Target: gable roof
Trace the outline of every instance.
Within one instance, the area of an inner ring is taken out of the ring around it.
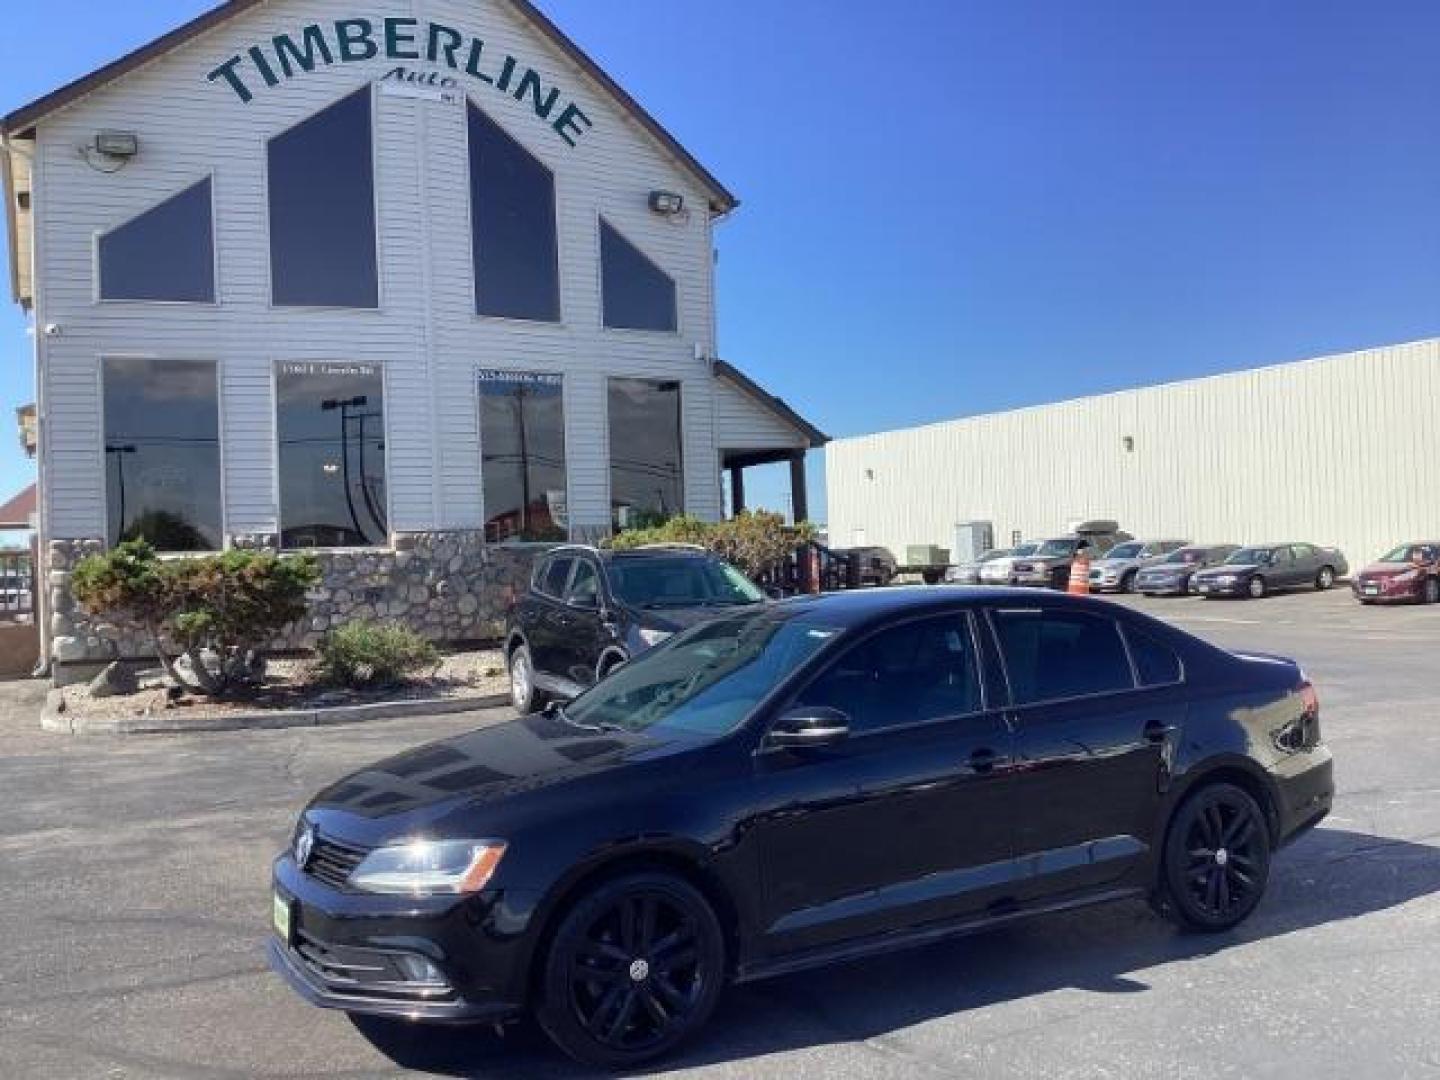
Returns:
[[[821,448],[830,442],[830,437],[805,419],[781,398],[771,394],[737,368],[723,360],[717,359],[712,362],[715,377],[723,379],[744,393],[787,425],[804,435],[811,449]]]
[[[36,484],[32,483],[0,506],[0,529],[13,529],[32,528],[31,520],[37,509],[38,501]]]
[[[24,134],[46,115],[64,107],[207,32],[269,0],[225,0],[216,7],[129,54],[18,109],[0,121],[0,132],[10,136]],[[619,105],[622,109],[705,187],[713,213],[726,213],[738,206],[738,199],[689,153],[669,132],[529,0],[508,0],[517,13],[572,61]]]

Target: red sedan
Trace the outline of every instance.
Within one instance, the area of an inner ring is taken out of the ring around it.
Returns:
[[[1440,600],[1440,542],[1401,544],[1354,577],[1352,586],[1356,599],[1365,604],[1394,602],[1435,603]]]

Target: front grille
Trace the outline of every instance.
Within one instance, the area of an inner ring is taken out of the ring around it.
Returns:
[[[365,848],[343,843],[334,839],[317,835],[311,856],[303,870],[306,874],[333,888],[344,889],[350,875],[369,852]]]
[[[294,950],[308,969],[320,979],[331,994],[374,1000],[413,1001],[443,1001],[454,998],[454,990],[436,971],[430,979],[414,979],[406,973],[404,954],[328,944],[301,929],[296,934]]]

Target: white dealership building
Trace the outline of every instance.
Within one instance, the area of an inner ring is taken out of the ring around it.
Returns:
[[[60,663],[93,664],[129,646],[73,609],[64,577],[78,555],[139,535],[170,552],[258,546],[320,551],[327,577],[300,645],[339,619],[377,615],[407,620],[437,639],[484,636],[517,574],[523,542],[597,538],[614,528],[683,510],[712,520],[722,515],[722,473],[742,504],[744,467],[790,461],[798,516],[805,516],[803,456],[826,437],[720,357],[717,349],[713,228],[737,206],[734,196],[528,0],[231,0],[143,49],[5,117],[0,164],[16,301],[34,313],[39,414],[39,534],[49,576],[46,646]]]
[[[1189,539],[1201,543],[1309,542],[1341,547],[1353,566],[1368,562],[1402,541],[1440,540],[1440,500],[1435,495],[1434,470],[1440,459],[1440,338],[1293,363],[835,441],[827,449],[826,474],[831,544],[888,546],[903,559],[909,545],[951,546],[961,523],[989,522],[997,544],[1056,535],[1078,519],[1116,519],[1136,537]]]

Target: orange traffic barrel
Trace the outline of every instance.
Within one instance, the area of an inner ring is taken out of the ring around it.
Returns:
[[[1068,584],[1067,592],[1071,595],[1085,596],[1089,594],[1089,585],[1090,559],[1088,554],[1082,551],[1076,555],[1072,563]]]

